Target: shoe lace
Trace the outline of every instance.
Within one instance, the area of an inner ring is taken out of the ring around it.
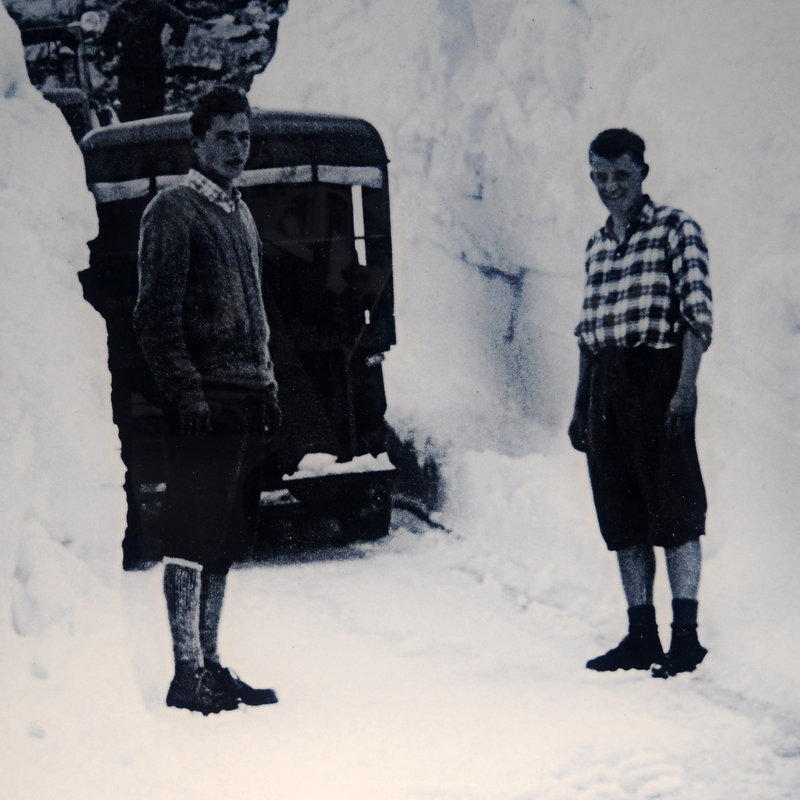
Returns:
[[[217,684],[229,687],[236,691],[243,685],[241,680],[235,671],[222,665],[217,663],[211,665],[208,669]]]
[[[216,696],[221,694],[220,688],[217,684],[217,681],[214,674],[211,670],[204,667],[199,667],[195,674],[198,688],[198,692],[211,696]]]

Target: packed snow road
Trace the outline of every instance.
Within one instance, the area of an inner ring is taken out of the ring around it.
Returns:
[[[793,797],[800,782],[798,730],[778,712],[717,686],[713,651],[697,673],[662,681],[641,672],[599,676],[584,669],[584,662],[603,642],[584,620],[542,604],[519,605],[506,587],[459,568],[460,537],[430,530],[421,536],[400,529],[383,542],[319,554],[317,559],[239,569],[232,573],[221,630],[222,657],[250,683],[274,686],[281,700],[278,706],[243,709],[212,718],[166,708],[162,702],[171,670],[169,638],[160,588],[161,568],[124,575],[124,592],[137,685],[119,689],[140,696],[149,729],[132,737],[140,746],[130,753],[117,743],[119,764],[106,760],[107,774],[122,788],[114,797],[289,798],[500,800],[504,798],[648,798],[776,800]]]

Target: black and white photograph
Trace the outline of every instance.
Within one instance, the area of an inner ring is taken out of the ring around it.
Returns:
[[[3,0],[0,10],[0,423],[3,454],[0,487],[1,798],[11,800],[317,800],[794,800],[800,790],[800,589],[800,527],[794,505],[800,477],[800,277],[795,250],[800,220],[800,6],[792,0],[217,0]]]

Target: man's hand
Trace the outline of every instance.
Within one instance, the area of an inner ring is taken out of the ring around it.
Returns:
[[[580,452],[586,452],[587,449],[586,436],[587,425],[585,416],[576,410],[573,416],[568,429],[568,435],[571,443],[574,449]]]
[[[697,407],[697,394],[696,385],[693,383],[688,386],[679,385],[669,404],[665,418],[665,428],[668,437],[675,437],[689,429],[694,419]]]
[[[207,434],[211,429],[211,416],[210,409],[207,402],[203,399],[182,403],[179,408],[179,416],[181,433],[200,436]]]
[[[590,390],[590,383],[591,365],[590,358],[587,352],[581,349],[580,353],[578,381],[575,400],[573,416],[568,428],[568,435],[573,448],[580,452],[587,452],[587,427]]]
[[[688,327],[682,338],[681,370],[677,382],[677,388],[670,402],[665,417],[665,429],[668,436],[672,438],[689,429],[694,419],[697,407],[697,378],[703,350],[701,339]]]
[[[273,435],[278,433],[282,423],[282,414],[276,398],[271,398],[266,401],[264,411],[264,422],[265,432]]]

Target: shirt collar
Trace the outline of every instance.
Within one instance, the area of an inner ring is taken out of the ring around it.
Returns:
[[[197,170],[191,169],[186,177],[186,185],[198,192],[211,202],[223,209],[229,214],[236,210],[238,203],[241,198],[241,193],[237,187],[232,187],[231,191],[227,192],[221,187],[209,178]]]
[[[649,195],[643,194],[640,200],[637,211],[632,215],[627,231],[623,232],[626,239],[628,234],[633,232],[640,227],[644,227],[653,221],[655,214],[655,206]],[[603,237],[616,240],[613,218],[610,214],[601,230]]]

